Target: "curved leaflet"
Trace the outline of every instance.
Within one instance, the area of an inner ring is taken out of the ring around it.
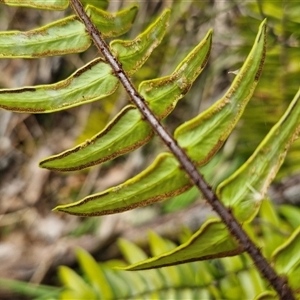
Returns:
[[[149,141],[153,137],[153,132],[148,124],[144,121],[136,108],[130,105],[125,107],[99,134],[79,145],[71,149],[56,155],[46,158],[39,163],[41,167],[53,170],[64,171],[71,171],[88,167],[92,165],[101,163],[131,151]]]
[[[85,32],[85,27],[76,16],[73,15],[39,28],[24,32],[18,31],[10,31],[0,32],[0,58],[15,58],[19,57],[26,58],[34,58],[58,55],[62,55],[70,53],[75,53],[82,52],[91,46],[91,41],[89,37]]]
[[[71,53],[77,53],[82,52],[89,48],[91,44],[91,40],[83,25],[80,21],[77,16],[73,15],[39,28],[24,32],[18,31],[10,31],[0,32],[0,58],[17,58],[15,57],[31,58],[44,57],[58,55],[63,55]],[[137,11],[137,7],[135,6],[119,12],[115,14],[110,14],[94,7],[88,6],[88,10],[94,23],[101,31],[104,37],[115,37],[127,32],[130,28],[135,18]]]
[[[238,244],[233,237],[231,237],[226,227],[220,220],[215,219],[211,219],[206,222],[201,227],[187,242],[172,250],[154,257],[120,269],[128,270],[132,271],[150,269],[196,261],[236,255],[242,253],[243,249]]]
[[[152,165],[138,175],[122,184],[106,190],[106,191],[89,196],[77,202],[70,204],[57,206],[54,210],[63,211],[75,215],[90,216],[110,214],[120,212],[141,206],[145,206],[155,202],[160,201],[168,197],[174,196],[183,192],[192,186],[190,180],[180,168],[179,164],[171,154],[167,153],[164,153],[159,155]]]
[[[171,157],[165,153],[160,155],[153,165],[140,174],[123,184],[116,187],[116,191],[113,195],[114,188],[108,190],[83,199],[75,203],[56,207],[56,209],[71,213],[87,215],[91,214],[98,215],[117,212],[131,209],[138,206],[142,206],[155,201],[161,201],[181,193],[190,188],[192,185],[186,175],[180,168],[178,163],[175,158]],[[264,59],[265,44],[264,46],[265,26],[263,23],[258,34],[258,40],[254,45],[249,55],[251,58],[253,55],[253,50],[260,59],[255,62],[255,68],[249,68],[253,65],[253,61],[246,60],[245,65],[247,68],[248,72],[242,73],[244,77],[234,81],[229,91],[238,90],[240,84],[245,81],[247,83],[242,87],[250,89],[256,82],[257,78],[256,74],[261,71],[261,65]],[[205,135],[205,129],[196,133],[201,135],[196,137],[206,146],[196,148],[199,153],[201,150],[202,159],[199,164],[207,162],[218,149],[215,144],[210,143],[212,137]],[[235,115],[227,115],[227,106],[224,112],[221,107],[213,114],[209,114],[203,113],[204,119],[200,124],[205,127],[209,126],[213,123],[211,119],[219,120],[225,114],[231,123],[236,124],[240,115],[238,109]],[[214,126],[213,137],[216,141],[230,134],[231,130],[225,129],[220,124]],[[146,82],[143,87],[144,95],[155,95],[156,90],[155,85],[151,86],[150,82]],[[174,96],[178,91],[178,77],[175,75],[174,84],[175,88],[167,83],[166,94],[170,93]],[[228,97],[223,101],[231,102],[234,107],[236,101],[244,102],[243,100],[236,97]],[[167,168],[171,173],[167,172],[160,168],[162,160],[168,160]],[[189,70],[188,74],[194,74],[183,62],[177,70]],[[159,101],[155,102],[156,98],[152,96],[151,102],[149,99],[149,105],[158,106]],[[131,192],[129,199],[124,201],[127,191],[129,183]],[[151,178],[151,184],[147,184],[147,189],[144,188],[143,182],[147,183],[147,178]],[[165,109],[173,103],[169,102],[164,108]],[[196,130],[199,128],[196,127],[189,130]],[[245,97],[249,97],[248,92]],[[148,85],[149,89],[144,88]],[[157,84],[158,80],[153,82]],[[163,93],[166,90],[162,89]],[[209,124],[204,126],[207,122]]]
[[[154,23],[150,25],[148,29],[144,32],[131,41],[115,40],[110,43],[110,47],[113,53],[116,57],[122,64],[122,68],[126,71],[128,75],[131,75],[137,71],[145,62],[151,54],[156,47],[160,44],[166,32],[167,27],[170,14],[170,10],[165,10],[162,14]]]
[[[68,289],[68,290],[62,292],[59,296],[60,299],[86,299],[95,300],[97,299],[92,288],[86,283],[87,282],[73,270],[72,269],[67,267],[68,266],[60,266],[59,269],[59,277],[61,281]]]
[[[299,89],[284,115],[273,127],[248,160],[233,174],[219,185],[217,189],[217,193],[220,198],[224,202],[226,206],[231,207],[236,217],[240,222],[244,222],[252,220],[258,210],[270,184],[275,177],[279,169],[283,162],[287,152],[292,143],[298,136],[300,132],[300,89]]]
[[[88,279],[97,290],[99,293],[100,299],[114,299],[114,292],[109,282],[106,278],[103,268],[99,265],[89,253],[79,248],[79,249],[76,250],[76,254],[77,258],[82,270],[85,274]],[[91,299],[89,298],[81,298],[84,299]],[[97,296],[96,299],[98,298]]]
[[[49,169],[61,171],[69,171],[81,169],[109,160],[138,148],[151,139],[153,132],[149,125],[143,119],[139,111],[130,106],[125,108],[108,124],[106,128],[86,142],[57,155],[52,156],[41,161],[40,166]],[[203,69],[210,51],[211,43],[211,30],[205,38],[195,47],[179,66],[172,75],[158,79],[146,81],[140,85],[141,92],[151,107],[153,103],[153,112],[161,118],[166,117],[173,109],[177,101],[182,98],[188,90],[185,86],[179,85],[180,78],[185,76],[187,80],[189,87]]]
[[[202,165],[209,161],[215,153],[219,150],[226,140],[237,123],[253,93],[258,82],[264,61],[266,48],[265,46],[266,38],[266,23],[264,20],[261,25],[252,49],[249,54],[242,67],[239,71],[232,84],[224,96],[208,109],[193,119],[185,123],[177,128],[174,135],[180,146],[184,148],[189,156],[199,165]]]
[[[111,68],[102,58],[98,58],[83,67],[79,69],[68,78],[55,84],[47,85],[43,85],[32,87],[26,87],[15,89],[0,89],[0,108],[11,110],[16,112],[37,113],[48,113],[65,109],[101,99],[113,93],[117,88],[119,83],[116,77],[112,73]]]

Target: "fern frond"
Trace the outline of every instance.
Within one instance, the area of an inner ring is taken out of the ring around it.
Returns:
[[[129,104],[97,135],[76,147],[42,161],[40,166],[55,170],[66,171],[82,169],[114,158],[138,148],[150,140],[155,131],[172,152],[160,154],[152,165],[140,174],[119,185],[71,204],[58,206],[54,209],[72,214],[89,216],[115,213],[163,200],[185,191],[195,184],[222,219],[208,219],[197,232],[175,250],[172,244],[152,234],[151,238],[153,258],[147,259],[141,250],[124,241],[119,242],[131,265],[124,270],[139,270],[172,265],[172,269],[152,270],[147,273],[131,273],[125,277],[123,272],[100,266],[84,251],[78,250],[78,258],[86,277],[87,282],[75,272],[65,267],[60,268],[60,275],[68,289],[62,293],[62,298],[112,299],[121,297],[170,297],[175,296],[195,298],[193,277],[195,269],[202,277],[197,282],[197,295],[213,295],[217,298],[227,297],[233,290],[238,296],[263,298],[273,294],[265,293],[266,286],[254,268],[238,279],[230,274],[221,282],[218,290],[211,286],[215,278],[206,261],[188,265],[183,263],[227,256],[221,265],[227,273],[243,265],[239,259],[228,257],[247,251],[261,274],[266,278],[282,299],[294,299],[293,292],[300,291],[299,283],[294,279],[300,274],[299,241],[299,227],[282,246],[283,239],[276,240],[276,249],[266,248],[267,255],[272,258],[279,276],[249,236],[256,237],[253,229],[248,227],[248,223],[256,216],[268,187],[279,169],[291,144],[299,136],[300,90],[283,116],[270,131],[247,162],[219,186],[216,193],[197,170],[211,159],[224,143],[237,123],[254,91],[261,74],[265,58],[266,21],[262,22],[250,54],[224,97],[203,113],[182,125],[175,132],[176,141],[159,122],[172,112],[177,103],[188,91],[207,63],[211,46],[211,30],[206,36],[179,65],[171,75],[165,77],[142,82],[137,90],[133,85],[130,76],[148,59],[154,48],[158,46],[165,34],[170,12],[166,11],[133,41],[112,41],[109,47],[102,37],[114,37],[127,31],[131,26],[136,14],[136,6],[114,14],[109,14],[84,2],[85,8],[79,0],[69,0],[78,17],[71,16],[39,28],[25,32],[13,31],[0,33],[0,52],[3,57],[22,57],[33,58],[85,51],[93,41],[104,57],[96,59],[77,71],[68,78],[56,84],[0,90],[0,107],[19,112],[44,113],[57,111],[100,99],[115,92],[120,81],[135,106]],[[68,3],[63,1],[60,7],[55,0],[39,5],[37,0],[25,1],[21,5],[49,9],[64,9]],[[132,289],[127,280],[138,282],[138,289]],[[251,289],[245,287],[249,278],[254,282]],[[16,0],[1,0],[11,5],[16,5]],[[200,272],[207,268],[208,277]],[[158,275],[164,279],[164,284],[158,280]],[[265,204],[261,212],[266,213]],[[262,230],[264,234],[270,231]]]

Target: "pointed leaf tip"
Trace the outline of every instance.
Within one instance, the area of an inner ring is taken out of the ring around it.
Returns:
[[[119,40],[115,40],[110,43],[110,47],[112,51],[121,63],[124,70],[130,75],[134,74],[146,61],[154,50],[161,42],[166,32],[167,27],[170,14],[170,10],[166,9],[158,19],[147,28],[144,32],[137,36],[134,40],[130,41]]]
[[[148,124],[142,119],[141,115],[135,106],[129,105],[122,109],[116,117],[108,123],[104,129],[93,137],[71,149],[69,149],[59,154],[43,159],[40,163],[40,167],[58,171],[74,171],[89,167],[112,159],[135,149],[149,141],[153,137],[153,132]]]

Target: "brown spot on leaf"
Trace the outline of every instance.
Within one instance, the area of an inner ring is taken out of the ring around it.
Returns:
[[[263,67],[265,59],[266,53],[266,28],[267,28],[265,24],[264,29],[264,31],[262,33],[264,37],[264,41],[262,57],[260,63],[258,70],[255,75],[255,81],[258,81],[262,72]],[[260,37],[261,39],[261,36]]]

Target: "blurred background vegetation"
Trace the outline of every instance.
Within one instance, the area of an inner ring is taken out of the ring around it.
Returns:
[[[64,265],[78,268],[74,249],[79,246],[91,253],[99,262],[122,257],[116,241],[119,236],[127,239],[148,251],[147,232],[148,227],[177,243],[183,227],[194,233],[211,212],[195,188],[173,199],[144,208],[112,216],[97,218],[82,218],[50,212],[55,205],[77,200],[89,194],[117,184],[138,173],[151,163],[157,154],[165,150],[158,138],[154,138],[150,143],[128,155],[85,171],[61,174],[39,169],[38,162],[41,158],[60,152],[90,137],[101,130],[110,119],[129,101],[121,87],[118,92],[104,100],[48,115],[35,115],[17,114],[0,110],[0,260],[1,264],[0,277],[20,280],[37,284],[61,286],[62,282],[57,275],[57,266]],[[161,45],[155,50],[141,70],[135,74],[133,80],[137,86],[142,80],[155,78],[169,74],[191,49],[202,39],[209,28],[214,30],[212,52],[209,62],[202,75],[198,78],[185,98],[179,102],[175,111],[163,122],[172,133],[176,127],[208,107],[222,96],[235,76],[234,72],[240,68],[252,45],[260,22],[264,18],[268,18],[268,36],[266,61],[259,84],[238,125],[220,152],[203,170],[206,178],[214,187],[235,170],[249,157],[272,126],[281,116],[299,88],[300,68],[300,4],[296,1],[183,1],[86,1],[113,12],[137,3],[140,8],[132,29],[122,39],[132,39],[141,32],[168,6],[172,9],[169,30]],[[99,55],[95,48],[91,47],[88,51],[78,54],[40,59],[4,59],[0,61],[0,88],[7,88],[56,82],[65,78],[78,68]],[[300,140],[293,144],[269,194],[276,206],[274,210],[278,220],[292,219],[295,224],[299,211],[296,206],[300,204]],[[0,4],[0,30],[27,30],[44,25],[72,13],[70,9],[62,12],[42,11],[26,8],[10,7]],[[25,298],[1,290],[0,299]],[[293,209],[285,208],[287,204],[294,205]],[[238,290],[232,294],[240,295]],[[216,266],[220,262],[211,262]]]

